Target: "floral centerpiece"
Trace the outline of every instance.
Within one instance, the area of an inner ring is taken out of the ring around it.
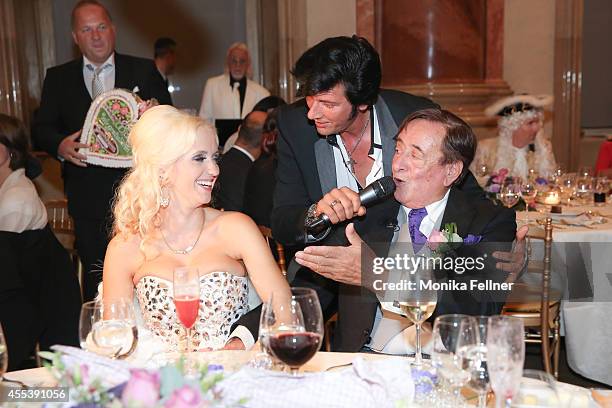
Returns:
[[[499,199],[499,195],[504,185],[520,183],[520,180],[509,174],[509,170],[505,168],[501,168],[496,172],[492,173],[485,184],[484,189],[487,197],[496,205],[503,205]],[[513,208],[517,211],[522,211],[527,208],[526,204],[522,197],[520,197],[518,203]],[[536,184],[546,183],[546,179],[537,177]]]
[[[66,406],[82,408],[110,407],[114,408],[129,407],[152,408],[156,407],[173,408],[224,407],[221,394],[217,387],[218,383],[224,379],[223,367],[219,365],[203,365],[198,367],[195,375],[185,376],[185,362],[182,357],[176,365],[168,365],[157,370],[131,369],[128,381],[111,388],[105,387],[102,379],[91,374],[92,368],[87,363],[83,363],[69,367],[64,363],[61,353],[41,352],[41,356],[50,361],[45,363],[60,387],[68,387],[70,395],[70,403]],[[245,402],[240,400],[237,405],[241,405]]]

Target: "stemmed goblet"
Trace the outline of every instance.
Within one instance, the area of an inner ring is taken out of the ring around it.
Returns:
[[[271,301],[272,313],[267,313],[264,320],[266,329],[269,349],[277,359],[288,365],[293,376],[297,376],[300,367],[310,360],[319,349],[321,345],[323,336],[323,318],[319,300],[315,290],[308,288],[293,287],[291,291],[291,298],[275,293]]]
[[[186,335],[186,341],[184,349],[185,354],[191,352],[191,330],[195,323],[199,312],[200,294],[200,286],[199,273],[197,268],[189,267],[181,267],[175,269],[173,275],[173,299],[178,319],[185,329]]]
[[[500,191],[499,196],[500,200],[505,207],[510,208],[514,206],[518,203],[520,197],[521,191],[520,186],[512,183],[513,184],[507,184],[503,186]]]
[[[487,402],[487,394],[490,388],[489,381],[489,376],[487,368],[487,350],[486,346],[488,317],[486,316],[473,317],[476,321],[479,335],[479,339],[476,344],[472,344],[471,339],[461,336],[458,341],[458,348],[465,367],[467,365],[470,375],[470,379],[467,384],[468,387],[478,393],[478,408],[486,408]],[[468,344],[462,344],[468,339]]]
[[[513,398],[518,390],[522,376],[525,353],[523,320],[508,316],[492,316],[488,318],[487,335],[487,365],[491,386],[495,394],[497,408],[501,408],[504,403],[506,407],[510,407]]]
[[[102,300],[86,302],[82,306],[81,310],[79,330],[81,347],[91,352],[109,357],[113,359],[126,357],[133,353],[136,348],[138,340],[138,331],[132,302],[127,299],[120,298],[115,300]]]
[[[445,401],[443,397],[440,402],[444,405],[445,402],[450,406],[462,405],[462,399],[460,395],[460,388],[469,382],[471,377],[469,369],[464,363],[464,357],[467,352],[479,344],[479,333],[476,321],[473,317],[459,314],[451,314],[439,316],[435,319],[432,336],[433,340],[432,363],[437,369],[439,376],[443,378],[453,391],[451,401]]]
[[[433,270],[426,268],[422,268],[402,277],[409,282],[414,290],[404,290],[398,291],[397,297],[398,301],[394,302],[394,306],[400,309],[402,315],[406,317],[415,325],[416,333],[415,359],[412,365],[418,367],[423,366],[421,337],[422,325],[434,312],[437,302],[437,291],[435,288]]]

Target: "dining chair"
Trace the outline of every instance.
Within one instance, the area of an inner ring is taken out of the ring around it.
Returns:
[[[282,273],[286,278],[287,274],[287,270],[286,263],[284,246],[274,239],[270,228],[262,225],[258,225],[259,230],[266,239],[269,246],[271,241],[275,243],[277,254],[277,263]]]
[[[542,260],[536,260],[529,256],[525,278],[535,277],[537,279],[525,279],[536,283],[515,282],[501,314],[522,319],[525,327],[525,343],[530,344],[540,344],[544,368],[546,372],[558,378],[560,343],[560,305],[561,293],[551,287],[551,259],[553,236],[553,229],[552,220],[549,216],[545,221],[543,235],[541,228],[529,233],[528,237],[533,240],[543,240],[544,249]]]
[[[78,253],[74,245],[75,236],[74,227],[74,223],[71,217],[68,213],[66,199],[58,199],[56,200],[49,200],[44,203],[47,210],[48,223],[59,241],[69,253],[73,262],[76,267],[79,284],[82,292],[83,265],[79,258]]]

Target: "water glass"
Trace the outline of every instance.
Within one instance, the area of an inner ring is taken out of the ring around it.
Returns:
[[[466,347],[463,343],[466,339],[460,338],[458,346],[463,363],[469,369],[470,377],[467,386],[478,394],[478,408],[485,408],[487,404],[487,395],[490,389],[489,380],[489,376],[487,368],[487,349],[486,344],[488,320],[488,316],[479,316],[475,318],[479,335],[479,341],[475,345],[469,344]]]
[[[112,358],[124,358],[133,353],[136,348],[138,340],[138,333],[133,305],[130,300],[121,298],[113,301],[91,301],[83,304],[81,310],[79,329],[80,343],[81,347],[91,352]]]
[[[492,316],[488,318],[487,335],[487,366],[491,387],[495,393],[496,401],[496,407],[500,408],[504,406],[509,407],[519,388],[522,374],[525,355],[524,334],[524,327],[522,319],[506,316]]]
[[[452,390],[452,396],[446,404],[452,406],[463,405],[460,388],[470,382],[471,374],[469,368],[464,362],[464,356],[475,346],[479,345],[479,334],[476,321],[472,316],[456,314],[439,316],[435,319],[432,333],[433,347],[431,359],[433,365],[437,370],[438,376],[448,384]],[[445,405],[445,396],[441,394],[440,403]]]

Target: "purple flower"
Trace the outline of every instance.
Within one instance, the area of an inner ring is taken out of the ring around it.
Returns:
[[[186,385],[182,387],[175,390],[165,404],[164,407],[169,408],[190,408],[207,406],[206,401],[204,401],[200,391],[189,386]]]
[[[537,185],[547,185],[548,183],[546,179],[542,177],[537,177],[535,181]]]
[[[469,234],[463,239],[463,243],[466,245],[473,245],[477,244],[481,241],[483,237],[481,235],[477,235]]]
[[[488,186],[487,191],[491,193],[499,193],[501,189],[501,185],[499,184],[490,184],[492,185]]]
[[[131,376],[122,394],[122,403],[127,406],[154,407],[159,399],[160,378],[158,373],[149,372],[149,371],[141,369],[131,370]]]

